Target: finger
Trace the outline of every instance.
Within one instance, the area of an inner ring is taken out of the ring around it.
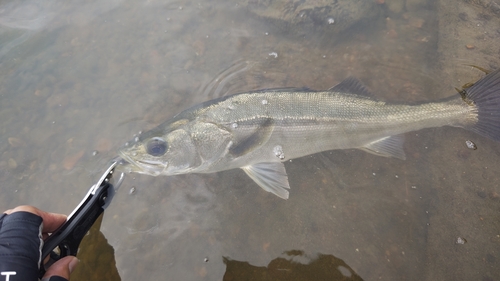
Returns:
[[[62,214],[50,213],[40,210],[34,206],[22,205],[24,206],[19,206],[13,209],[9,209],[3,213],[10,214],[16,212],[23,211],[32,213],[42,217],[43,223],[44,224],[42,232],[49,232],[49,233],[54,231],[61,225],[66,221],[67,216]]]
[[[30,212],[31,213],[39,215],[38,214],[38,209],[32,206],[26,205],[21,205],[23,206],[19,206],[13,209],[6,210],[4,213],[7,214],[9,214],[20,211]]]
[[[72,256],[68,256],[59,260],[49,267],[44,275],[42,279],[48,279],[52,276],[60,276],[68,280],[70,279],[70,275],[78,263],[79,261],[76,257]]]
[[[53,232],[63,224],[66,222],[67,216],[63,214],[49,213],[43,211],[39,211],[42,213],[38,214],[42,217],[43,221],[43,227],[42,232],[45,233],[51,233]]]

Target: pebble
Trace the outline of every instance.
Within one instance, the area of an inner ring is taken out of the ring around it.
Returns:
[[[102,138],[97,141],[96,149],[97,151],[106,152],[111,150],[113,146],[113,144],[111,140],[110,139]]]
[[[9,158],[8,163],[8,167],[11,169],[13,169],[17,168],[17,163],[13,158]]]
[[[14,137],[10,137],[9,136],[8,141],[11,146],[16,148],[19,147],[23,146],[26,143],[20,139]]]
[[[386,0],[384,1],[389,10],[394,13],[397,14],[401,13],[404,9],[405,3],[404,1],[390,0]],[[379,2],[378,2],[379,4],[381,3]]]
[[[467,147],[470,149],[476,150],[477,148],[476,144],[473,142],[469,140],[465,140],[467,141],[465,142]]]
[[[84,151],[82,150],[77,153],[69,156],[68,156],[63,160],[62,165],[64,169],[68,170],[72,170],[80,158],[84,155]]]
[[[426,21],[420,18],[415,18],[411,17],[409,20],[409,24],[413,27],[418,28],[422,28],[425,22]]]
[[[135,194],[137,190],[136,187],[131,187],[131,189],[129,191],[129,195],[134,195]]]

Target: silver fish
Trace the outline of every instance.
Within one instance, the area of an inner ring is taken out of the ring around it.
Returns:
[[[349,78],[328,90],[317,92],[305,89],[274,89],[235,94],[208,101],[188,109],[131,142],[118,152],[130,164],[125,168],[130,172],[136,172],[155,176],[194,173],[211,173],[236,168],[240,168],[262,188],[284,199],[288,198],[289,183],[283,162],[292,159],[328,150],[357,148],[381,156],[405,159],[402,134],[426,128],[445,126],[461,127],[500,141],[500,69],[489,74],[454,97],[434,102],[411,105],[393,104],[375,100],[364,86],[354,78]]]

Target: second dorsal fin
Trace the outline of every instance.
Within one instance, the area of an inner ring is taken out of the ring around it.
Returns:
[[[345,93],[346,93],[364,96],[369,97],[373,97],[373,96],[369,90],[363,85],[361,81],[354,77],[349,77],[344,80],[335,86],[327,90],[334,92]]]

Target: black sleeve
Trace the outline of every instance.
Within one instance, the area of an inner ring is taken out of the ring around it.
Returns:
[[[42,227],[42,218],[34,214],[26,212],[16,212],[9,215],[3,214],[0,218],[0,281],[37,281],[41,255],[41,249],[43,242],[41,235]]]
[[[68,280],[62,277],[58,276],[52,276],[47,280],[46,281],[68,281]],[[45,281],[46,280],[44,279],[41,281]]]

